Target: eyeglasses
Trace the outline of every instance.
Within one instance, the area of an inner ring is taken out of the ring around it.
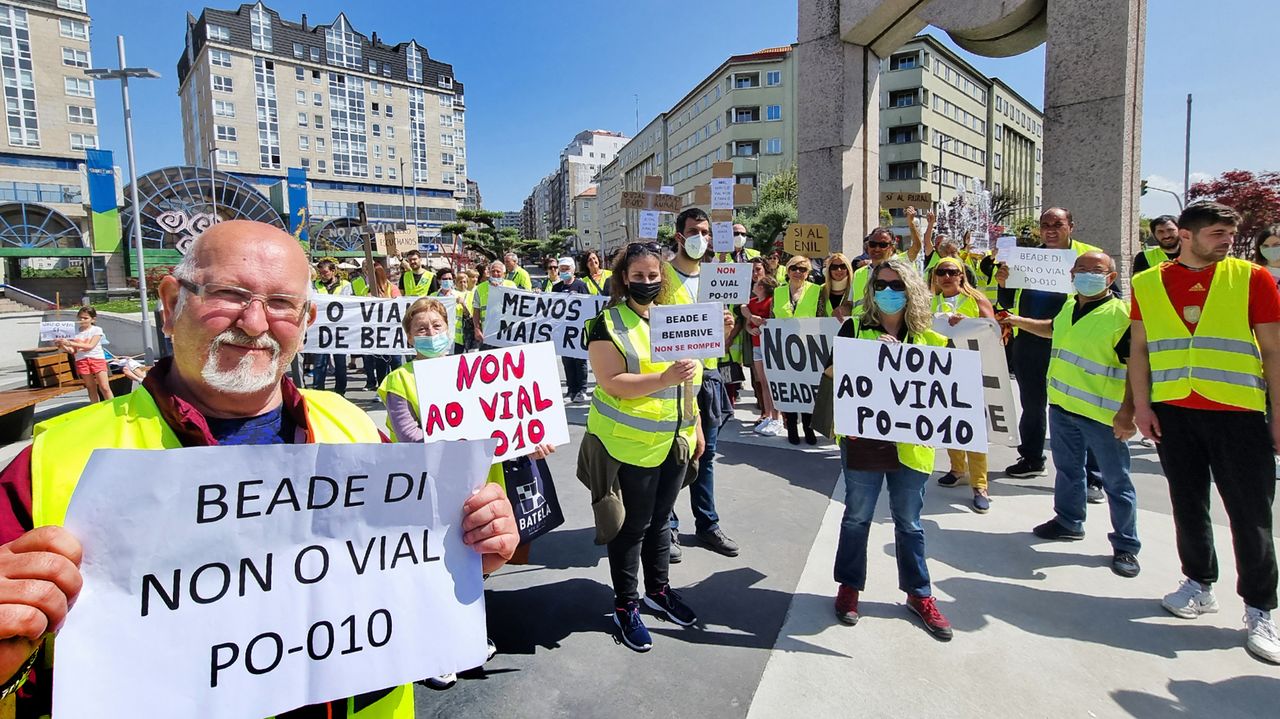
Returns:
[[[878,279],[873,284],[874,290],[879,291],[890,289],[901,292],[906,290],[906,285],[904,281],[898,280],[887,281]]]
[[[799,272],[806,273],[810,271],[810,268],[804,266],[796,265],[788,268],[788,272]]]
[[[962,271],[954,268],[939,268],[934,270],[934,275],[941,277],[959,277],[962,273]]]
[[[842,264],[833,264],[829,266],[829,270],[833,272],[838,271],[847,271],[848,267]]]
[[[178,282],[183,288],[199,297],[206,306],[213,310],[243,312],[256,300],[262,302],[266,316],[272,320],[297,321],[310,303],[306,297],[288,294],[278,294],[266,295],[254,293],[239,287],[217,283],[197,284],[189,280],[178,278]]]
[[[867,247],[875,249],[882,249],[891,247],[892,243],[884,241],[879,241],[873,240],[867,242]]]

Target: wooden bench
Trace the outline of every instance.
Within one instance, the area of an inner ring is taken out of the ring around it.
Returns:
[[[31,438],[34,423],[34,412],[36,404],[82,389],[82,385],[70,385],[19,389],[0,392],[0,443],[10,443]]]
[[[39,348],[20,351],[26,363],[28,388],[0,392],[0,444],[30,439],[34,424],[34,411],[38,403],[83,389],[83,384],[77,374],[69,354],[55,348]],[[131,380],[121,373],[108,376],[113,394],[123,394],[129,391]]]

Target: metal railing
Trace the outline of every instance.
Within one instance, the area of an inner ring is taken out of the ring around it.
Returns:
[[[59,306],[54,302],[18,287],[5,283],[0,283],[0,291],[4,292],[7,297],[10,292],[16,293],[22,299],[12,298],[16,301],[31,306],[36,309],[54,309]],[[42,307],[32,304],[32,301],[47,305],[47,307]]]

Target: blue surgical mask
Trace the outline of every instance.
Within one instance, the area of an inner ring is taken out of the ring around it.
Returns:
[[[570,271],[560,271],[559,274],[559,278],[564,282],[569,283],[573,278],[573,273]]]
[[[441,290],[452,290],[454,287],[454,280],[441,280],[440,285]]]
[[[416,351],[421,355],[428,358],[432,358],[448,354],[452,344],[452,338],[447,332],[443,332],[436,335],[430,336],[416,336],[414,339],[414,346]]]
[[[902,310],[905,306],[907,302],[907,297],[905,291],[894,290],[890,288],[875,291],[874,295],[877,307],[883,312],[887,314],[894,314]]]
[[[1093,297],[1101,294],[1107,289],[1106,275],[1102,274],[1083,272],[1076,272],[1073,277],[1073,286],[1080,295],[1086,297]]]

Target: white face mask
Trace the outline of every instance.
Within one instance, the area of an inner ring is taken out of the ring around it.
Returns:
[[[691,259],[698,260],[702,259],[705,254],[707,247],[707,240],[705,236],[699,233],[688,236],[684,239],[684,251],[687,257]]]
[[[739,234],[734,234],[734,245],[735,249],[742,249],[745,245],[747,239],[745,235]]]

